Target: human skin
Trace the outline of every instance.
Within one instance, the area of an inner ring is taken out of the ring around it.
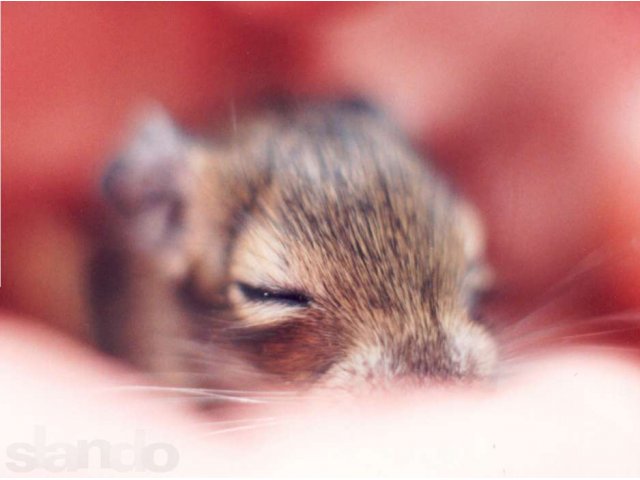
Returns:
[[[297,406],[249,407],[244,418],[276,417],[274,425],[255,422],[255,429],[230,433],[228,424],[213,424],[210,419],[186,413],[185,407],[126,391],[125,385],[141,385],[141,379],[111,365],[61,336],[7,318],[1,342],[0,382],[5,392],[0,417],[3,427],[0,437],[3,446],[18,442],[35,442],[35,428],[44,426],[48,445],[63,442],[74,445],[80,440],[107,439],[111,444],[132,443],[136,431],[144,432],[147,445],[161,441],[177,449],[180,462],[168,473],[188,475],[479,475],[499,476],[504,475],[638,475],[640,463],[637,453],[640,446],[640,369],[629,361],[610,355],[595,355],[590,351],[576,351],[542,357],[521,370],[517,378],[482,387],[436,388],[385,396],[357,398],[338,405],[310,401]],[[24,465],[2,452],[2,468],[9,473],[15,473],[8,464]],[[116,470],[95,468],[84,472],[118,474]],[[32,471],[44,475],[46,469]]]
[[[634,5],[328,5],[51,5],[3,4],[2,122],[3,198],[2,349],[3,426],[3,444],[30,436],[34,423],[61,429],[70,442],[80,438],[128,439],[135,424],[168,439],[189,437],[197,422],[179,413],[147,414],[151,400],[118,396],[75,401],[77,393],[92,387],[140,382],[81,345],[88,329],[82,274],[100,220],[96,184],[131,112],[149,97],[163,102],[185,125],[202,126],[212,110],[232,117],[234,103],[248,104],[274,88],[328,96],[347,91],[369,96],[388,110],[417,143],[433,153],[435,163],[479,206],[488,226],[490,255],[501,282],[525,297],[536,295],[600,245],[606,245],[606,261],[598,268],[588,304],[570,305],[581,314],[635,310],[640,303],[640,254],[624,254],[640,234],[640,57],[640,9]],[[515,376],[479,390],[386,394],[359,413],[363,426],[347,411],[310,405],[300,422],[254,432],[261,442],[250,465],[243,449],[228,447],[225,435],[184,444],[183,455],[193,456],[192,474],[258,472],[395,473],[579,474],[640,474],[640,448],[638,333],[630,330],[617,344],[587,351],[567,348],[536,356]],[[64,427],[84,422],[83,431]],[[391,444],[401,453],[389,456]],[[120,409],[134,412],[123,419]]]

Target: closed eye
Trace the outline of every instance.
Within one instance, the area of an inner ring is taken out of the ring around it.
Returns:
[[[289,306],[302,307],[307,307],[311,302],[311,298],[307,295],[299,291],[290,290],[268,289],[270,288],[252,286],[243,282],[236,282],[236,285],[243,297],[249,302],[262,303],[276,303]]]

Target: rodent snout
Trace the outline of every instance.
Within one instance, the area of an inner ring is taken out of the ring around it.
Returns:
[[[426,342],[415,339],[408,339],[393,345],[377,343],[369,346],[359,346],[343,360],[332,367],[325,376],[325,385],[357,390],[384,389],[400,384],[421,385],[426,383],[481,379],[493,375],[497,361],[497,350],[495,341],[480,325],[468,324],[455,331],[449,332],[439,339],[431,342]]]

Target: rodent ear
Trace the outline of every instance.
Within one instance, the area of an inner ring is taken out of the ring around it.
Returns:
[[[102,180],[103,192],[108,202],[120,216],[131,222],[136,230],[136,238],[147,243],[160,244],[166,241],[180,229],[184,204],[184,197],[189,171],[188,158],[189,142],[176,126],[166,111],[157,105],[143,114],[129,141],[108,168]]]

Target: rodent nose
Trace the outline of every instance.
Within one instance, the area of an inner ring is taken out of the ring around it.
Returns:
[[[459,376],[468,377],[488,377],[494,372],[497,361],[497,347],[494,339],[479,325],[472,324],[466,327],[449,334],[449,345],[452,368]]]
[[[491,375],[495,369],[497,350],[493,339],[480,326],[470,325],[454,333],[449,333],[438,340],[427,344],[412,338],[391,346],[375,342],[369,346],[359,348],[338,364],[329,370],[325,379],[327,385],[358,391],[384,390],[399,385],[411,387],[443,383],[451,380],[483,378]]]

